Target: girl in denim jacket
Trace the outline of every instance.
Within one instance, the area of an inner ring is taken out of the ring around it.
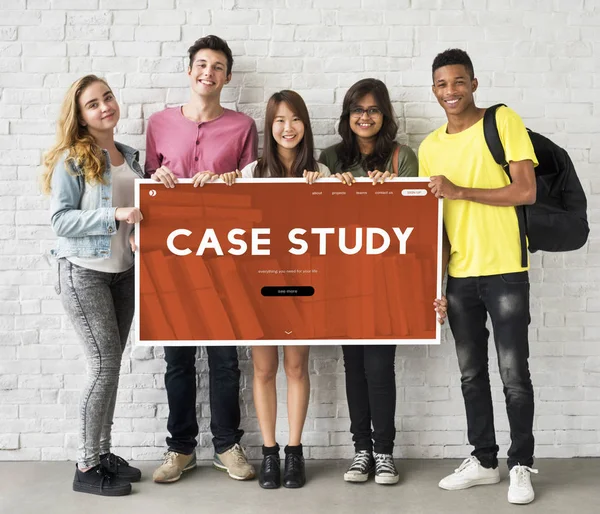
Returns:
[[[127,340],[134,312],[133,226],[142,220],[141,212],[133,206],[135,178],[143,178],[143,172],[138,162],[138,151],[114,141],[114,129],[120,117],[119,106],[111,89],[105,81],[93,75],[87,75],[76,81],[69,89],[63,102],[57,129],[57,141],[44,158],[43,190],[51,195],[51,224],[59,240],[53,253],[58,260],[58,282],[56,287],[65,310],[83,345],[88,365],[88,374],[80,405],[79,447],[73,489],[77,491],[109,496],[125,495],[131,493],[131,482],[140,480],[141,472],[111,452],[111,429],[116,399],[122,354]]]

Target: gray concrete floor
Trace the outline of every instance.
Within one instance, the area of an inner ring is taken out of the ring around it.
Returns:
[[[263,491],[256,482],[237,482],[210,467],[210,462],[202,462],[198,469],[187,473],[178,483],[162,485],[152,483],[151,474],[157,462],[136,463],[143,471],[142,482],[133,485],[134,491],[129,497],[107,498],[72,492],[71,487],[75,464],[63,462],[0,462],[0,514],[141,514],[279,513],[336,513],[361,514],[374,513],[415,514],[460,513],[495,514],[512,513],[520,509],[528,514],[600,514],[600,458],[588,459],[538,459],[535,464],[540,474],[533,477],[537,500],[527,506],[511,506],[506,499],[508,484],[506,465],[502,463],[502,480],[499,484],[475,487],[468,490],[451,492],[437,488],[438,480],[458,466],[459,460],[397,460],[402,481],[396,486],[380,486],[371,481],[365,484],[345,484],[342,479],[347,461],[307,461],[308,484],[302,489]]]

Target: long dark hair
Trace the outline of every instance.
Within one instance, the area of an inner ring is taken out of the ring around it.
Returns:
[[[291,177],[302,177],[304,170],[317,171],[317,163],[314,157],[314,141],[308,112],[305,102],[299,94],[290,90],[283,90],[272,95],[267,103],[264,128],[264,141],[262,157],[258,161],[254,173],[254,177],[287,177],[286,170],[279,157],[277,145],[272,132],[273,123],[279,104],[284,101],[291,111],[298,116],[304,125],[304,134],[303,138],[296,147],[296,156],[292,164]]]
[[[383,171],[386,164],[396,145],[395,139],[398,127],[387,87],[382,81],[372,78],[367,78],[359,81],[350,87],[343,100],[342,111],[339,122],[338,131],[343,141],[336,146],[337,161],[341,164],[342,170],[346,170],[360,163],[365,171],[377,169]],[[362,98],[369,93],[373,95],[383,116],[383,124],[376,137],[375,147],[373,152],[362,161],[356,134],[350,129],[350,113]]]

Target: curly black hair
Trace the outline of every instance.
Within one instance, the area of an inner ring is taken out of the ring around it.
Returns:
[[[436,70],[442,67],[452,65],[463,65],[469,74],[471,80],[474,80],[474,70],[472,62],[468,54],[462,49],[454,48],[456,49],[448,49],[438,54],[435,58],[432,65],[432,77]]]

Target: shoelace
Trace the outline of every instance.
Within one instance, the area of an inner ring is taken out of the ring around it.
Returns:
[[[109,453],[107,457],[107,461],[108,467],[111,471],[116,471],[118,468],[118,463],[115,455],[111,453]]]
[[[368,452],[363,450],[356,453],[352,463],[348,471],[359,471],[360,473],[364,473],[368,470],[371,460],[371,454]]]
[[[538,470],[525,466],[517,465],[519,466],[515,466],[516,472],[515,472],[517,483],[517,487],[524,487],[528,486],[528,472],[531,473],[538,474]]]
[[[392,456],[389,454],[382,454],[374,453],[375,465],[377,474],[384,473],[389,473],[394,475],[397,473]]]
[[[116,455],[109,451],[107,458],[108,468],[113,472],[118,472],[119,465],[124,467],[128,465],[127,461],[121,457]]]
[[[173,464],[173,462],[177,457],[178,454],[176,452],[170,451],[166,451],[164,455],[164,460],[163,464]]]
[[[230,450],[230,451],[236,460],[237,464],[245,464],[247,461],[244,450],[243,449],[239,444],[235,444]]]
[[[273,454],[274,455],[266,455],[264,458],[264,468],[266,473],[273,473],[279,466],[279,461],[278,456]]]
[[[459,467],[459,468],[455,469],[455,473],[459,473],[471,466],[473,465],[477,465],[479,461],[473,456],[471,456],[463,461]]]
[[[286,467],[287,467],[289,471],[294,472],[298,468],[300,468],[301,464],[301,457],[300,455],[292,454],[287,454],[286,457]]]
[[[96,470],[96,473],[102,476],[100,484],[100,490],[103,490],[106,481],[109,485],[111,481],[115,476],[115,475],[106,469],[101,466]]]

